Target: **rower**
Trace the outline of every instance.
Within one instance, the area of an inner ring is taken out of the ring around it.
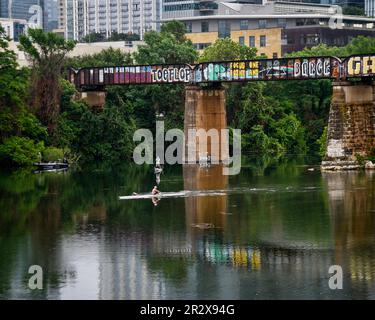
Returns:
[[[158,186],[154,186],[154,187],[152,191],[152,195],[156,195],[160,194],[160,192],[157,187]]]

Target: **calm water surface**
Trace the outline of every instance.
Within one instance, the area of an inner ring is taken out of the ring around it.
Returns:
[[[267,168],[257,165],[245,165],[240,175],[228,178],[222,175],[222,167],[213,167],[208,169],[192,166],[168,168],[161,177],[161,191],[202,190],[200,197],[162,199],[156,207],[151,200],[119,201],[118,196],[149,191],[155,183],[151,168],[130,167],[82,172],[72,170],[63,174],[36,174],[20,171],[0,174],[0,299],[7,299],[80,299],[337,299],[375,299],[375,172],[322,173],[318,170],[309,171],[308,167],[294,162],[284,162]],[[35,264],[42,266],[44,273],[44,289],[40,291],[28,290],[28,267]],[[344,273],[344,290],[330,290],[328,286],[328,270],[331,265],[341,265]]]

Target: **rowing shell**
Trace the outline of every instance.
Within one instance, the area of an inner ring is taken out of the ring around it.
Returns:
[[[226,195],[226,193],[214,191],[209,192],[195,191],[183,191],[179,192],[166,192],[160,193],[156,195],[149,194],[140,194],[128,196],[120,196],[119,199],[122,200],[131,200],[146,199],[159,198],[157,199],[166,198],[174,198],[189,197],[210,196],[221,196]]]
[[[142,194],[127,196],[120,196],[119,199],[122,200],[132,200],[143,199],[162,198],[170,198],[183,197],[187,196],[188,192],[184,191],[180,192],[168,192],[160,193],[156,195],[148,194]]]

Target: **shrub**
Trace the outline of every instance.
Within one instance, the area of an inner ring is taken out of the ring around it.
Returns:
[[[36,143],[32,140],[28,138],[22,137],[14,136],[4,141],[4,143],[0,145],[0,162],[13,166],[28,166],[39,160],[39,156],[45,147],[43,142]]]
[[[64,159],[64,151],[61,149],[53,147],[49,147],[45,149],[42,154],[43,161],[50,162],[51,162]]]
[[[321,137],[317,140],[317,143],[319,147],[319,155],[323,157],[325,156],[327,149],[327,139],[328,133],[328,129],[327,125],[324,129],[324,130]]]

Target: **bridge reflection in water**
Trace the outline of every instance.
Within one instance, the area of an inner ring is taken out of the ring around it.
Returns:
[[[375,240],[375,173],[371,171],[366,173],[350,172],[323,173],[323,180],[327,187],[329,199],[329,210],[332,227],[332,232],[334,235],[335,263],[341,265],[346,266],[347,270],[350,274],[351,280],[355,283],[360,283],[374,287],[375,275],[375,252],[374,248]]]
[[[201,191],[203,195],[205,191],[217,191],[218,195],[214,196],[207,196],[189,197],[185,199],[185,214],[187,235],[197,258],[209,262],[230,264],[237,266],[247,267],[256,269],[260,267],[260,254],[259,250],[246,246],[237,246],[234,244],[226,244],[212,240],[204,235],[205,230],[223,234],[227,228],[227,221],[233,213],[228,212],[228,186],[229,177],[223,174],[223,165],[216,165],[207,167],[196,165],[186,165],[183,167],[184,185],[184,189],[188,190]]]
[[[225,228],[227,209],[228,211],[228,198],[226,192],[225,194],[214,196],[207,196],[189,197],[185,199],[185,208],[187,232],[190,233],[195,228],[203,228],[212,226],[216,228]],[[197,165],[184,165],[183,169],[184,185],[184,190],[199,191],[210,191],[215,190],[220,191],[228,189],[228,176],[223,176],[223,166],[217,165],[210,167],[204,167]]]

